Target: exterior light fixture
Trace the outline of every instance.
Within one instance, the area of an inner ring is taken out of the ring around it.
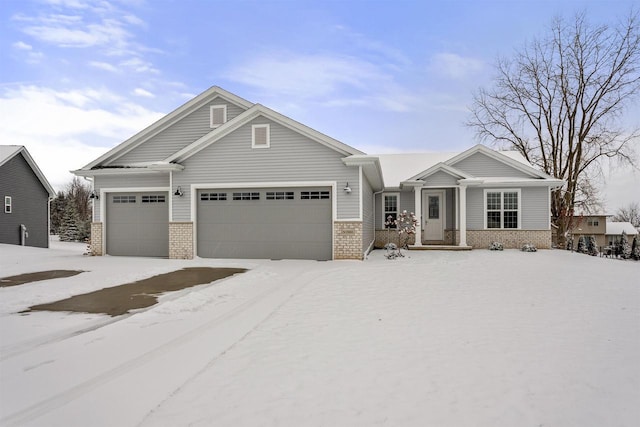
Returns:
[[[96,190],[92,190],[89,195],[89,199],[93,199],[98,200],[99,198],[98,192],[97,194],[95,191]]]
[[[181,186],[178,186],[175,192],[174,193],[175,197],[176,196],[182,197],[183,195],[183,191],[181,190]]]
[[[348,182],[347,181],[346,185],[343,190],[344,190],[344,192],[348,194],[352,192],[352,189],[350,187]]]

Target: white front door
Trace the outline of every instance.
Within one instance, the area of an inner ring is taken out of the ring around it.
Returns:
[[[422,196],[423,216],[423,229],[422,238],[423,242],[430,241],[444,241],[444,236],[445,214],[444,210],[445,206],[444,202],[445,196],[445,191],[441,190],[435,191],[424,191]]]

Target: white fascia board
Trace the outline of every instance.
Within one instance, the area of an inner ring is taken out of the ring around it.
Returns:
[[[250,108],[253,104],[216,86],[213,86],[207,90],[163,117],[149,126],[123,142],[81,169],[88,170],[110,159],[114,160],[119,156],[123,155],[153,136],[164,130],[203,105],[219,96],[231,102],[239,105],[245,108]]]
[[[82,169],[73,171],[69,171],[73,174],[77,176],[87,177],[102,176],[125,175],[150,174],[155,174],[168,172],[171,170],[156,170],[146,167],[144,168],[125,167],[121,168],[110,168],[87,170]]]
[[[346,166],[355,167],[361,167],[364,175],[371,185],[374,191],[379,191],[384,188],[384,184],[382,172],[379,159],[377,156],[361,155],[358,154],[347,157],[341,159]]]
[[[402,181],[400,184],[400,188],[409,187],[413,188],[418,187],[423,187],[425,184],[425,182],[420,180],[405,180],[407,181]]]
[[[14,157],[19,153],[22,153],[27,162],[43,186],[44,186],[50,197],[55,197],[56,194],[55,191],[46,178],[29,153],[25,146],[21,146],[23,147],[11,156]]]
[[[480,144],[478,144],[446,161],[445,163],[450,166],[474,154],[479,152],[525,173],[533,175],[542,178],[549,178],[550,176],[532,167],[511,158],[497,151]]]
[[[481,184],[486,187],[497,187],[501,186],[520,187],[544,187],[555,188],[564,184],[564,181],[560,180],[534,179],[507,179],[483,179],[477,184],[469,184],[467,180],[460,180],[459,183],[469,185],[476,185]]]
[[[166,162],[183,161],[205,148],[259,116],[264,116],[264,117],[293,130],[298,133],[332,149],[344,155],[363,154],[359,151],[310,128],[260,104],[255,105],[232,120],[213,130],[188,146],[164,160]]]
[[[458,179],[474,178],[472,176],[462,171],[443,162],[440,162],[421,172],[415,175],[404,182],[408,182],[418,180],[424,180],[435,173],[441,171],[446,173]]]

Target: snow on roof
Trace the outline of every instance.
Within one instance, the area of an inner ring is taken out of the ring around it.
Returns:
[[[621,235],[623,231],[628,235],[634,235],[638,234],[638,230],[629,222],[606,222],[606,235]]]
[[[20,150],[24,146],[16,145],[0,145],[0,164],[4,163],[6,160],[14,156],[15,153]]]
[[[384,181],[385,188],[392,188],[399,187],[401,182],[426,170],[435,165],[446,161],[462,153],[460,152],[433,152],[425,153],[378,154],[373,155],[379,158]],[[500,153],[512,159],[520,162],[532,168],[532,166],[519,152],[513,151],[497,151]]]

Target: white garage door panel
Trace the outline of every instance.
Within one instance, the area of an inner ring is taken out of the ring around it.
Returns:
[[[332,258],[332,211],[331,190],[327,188],[307,188],[285,189],[275,189],[199,190],[198,195],[198,222],[197,226],[198,242],[198,255],[202,257],[225,258],[285,259],[310,259],[327,260]],[[267,192],[293,193],[293,199],[267,200]],[[259,200],[233,200],[233,193],[259,193]],[[322,191],[326,199],[303,199],[302,193],[309,191]],[[226,194],[226,200],[202,200],[201,193]]]

